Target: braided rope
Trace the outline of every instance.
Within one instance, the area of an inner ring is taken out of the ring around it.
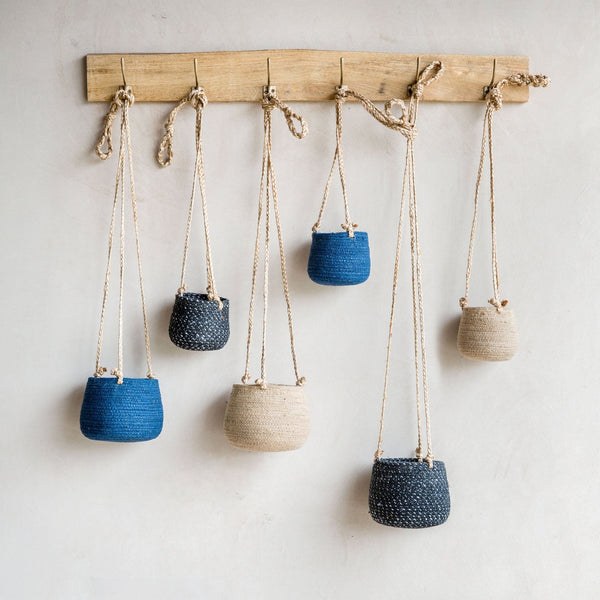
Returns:
[[[245,385],[251,381],[250,370],[250,352],[253,329],[257,275],[260,257],[260,237],[263,212],[265,221],[265,245],[263,295],[263,310],[260,377],[254,382],[265,390],[268,384],[266,374],[267,332],[269,281],[270,206],[272,202],[277,232],[283,288],[287,311],[291,353],[297,386],[303,386],[306,379],[299,374],[295,344],[291,302],[285,258],[276,181],[272,158],[272,112],[276,107],[283,112],[290,132],[298,139],[302,139],[309,131],[303,118],[295,113],[273,93],[266,93],[262,103],[264,122],[263,155],[258,210],[258,215],[253,263],[245,368],[242,381]],[[294,119],[300,124],[300,129],[295,126]]]
[[[410,101],[408,107],[401,101],[393,99],[387,104],[385,114],[390,114],[391,105],[401,105],[402,114],[391,128],[397,130],[406,138],[407,144],[397,235],[396,253],[393,276],[392,295],[382,402],[378,442],[374,459],[379,459],[382,455],[383,434],[391,359],[392,341],[396,307],[399,266],[405,206],[407,194],[408,200],[410,231],[413,326],[417,424],[417,441],[416,456],[419,461],[426,460],[430,468],[433,468],[434,455],[432,445],[425,338],[425,326],[422,284],[422,273],[418,232],[418,220],[415,173],[414,142],[417,133],[416,124],[419,102],[423,95],[425,87],[438,80],[444,70],[441,61],[435,61],[427,66],[419,75],[416,82],[410,89]],[[421,401],[424,407],[427,451],[423,454]]]
[[[135,102],[131,87],[123,87],[116,92],[105,119],[103,131],[96,147],[96,154],[104,160],[110,157],[113,151],[112,140],[112,126],[119,108],[121,109],[121,120],[119,153],[114,196],[109,233],[107,265],[105,275],[94,377],[100,377],[108,370],[100,365],[103,340],[104,322],[110,283],[112,250],[115,227],[117,206],[120,199],[120,250],[118,327],[117,345],[118,349],[118,367],[111,370],[111,374],[116,376],[118,385],[123,383],[123,301],[125,254],[125,161],[128,163],[130,189],[134,227],[144,330],[148,378],[153,378],[148,324],[143,282],[137,209],[133,168],[133,158],[129,117],[129,109]],[[106,144],[107,148],[106,153],[101,148]]]
[[[186,104],[190,104],[196,111],[195,130],[195,141],[196,149],[193,182],[187,221],[182,264],[180,286],[176,294],[181,295],[188,289],[185,278],[197,186],[199,181],[205,242],[206,263],[207,291],[208,300],[217,302],[220,311],[223,307],[223,303],[216,289],[213,267],[208,216],[205,172],[202,137],[201,131],[203,111],[209,102],[203,88],[193,88],[190,93],[179,102],[171,112],[164,127],[165,131],[158,150],[157,159],[162,166],[169,166],[173,159],[173,146],[175,117]]]
[[[486,152],[489,156],[491,232],[491,257],[493,297],[487,301],[499,312],[509,303],[507,299],[500,300],[500,282],[498,261],[496,225],[496,211],[494,179],[493,134],[493,121],[494,113],[502,108],[503,102],[502,89],[508,85],[519,86],[547,87],[551,81],[546,75],[534,75],[523,73],[515,73],[501,80],[489,89],[486,95],[486,110],[484,115],[482,140],[475,189],[474,210],[468,252],[465,282],[465,295],[459,299],[459,304],[461,308],[467,307],[470,287],[470,281],[477,225],[481,183],[483,174]]]

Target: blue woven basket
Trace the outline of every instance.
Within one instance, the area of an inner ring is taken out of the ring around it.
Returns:
[[[367,232],[354,231],[354,237],[350,237],[346,231],[339,232],[325,233],[313,232],[312,241],[308,263],[308,274],[311,280],[319,284],[337,286],[360,284],[368,279],[370,272],[370,256]]]
[[[434,461],[431,469],[426,461],[420,462],[415,458],[386,458],[376,460],[373,466],[369,494],[369,511],[373,519],[380,524],[404,528],[425,528],[442,524],[448,519],[450,511],[450,496],[445,466],[442,461]]]
[[[119,385],[116,378],[89,377],[84,395],[80,418],[80,425],[83,435],[92,440],[119,442],[136,442],[154,439],[161,433],[163,424],[163,410],[158,380],[146,378],[124,378],[123,383]]]
[[[229,299],[221,298],[223,306],[220,311],[216,300],[209,300],[206,294],[187,292],[176,296],[169,327],[169,335],[172,342],[177,346],[186,350],[201,351],[217,350],[223,348],[227,342],[230,334],[229,317]]]

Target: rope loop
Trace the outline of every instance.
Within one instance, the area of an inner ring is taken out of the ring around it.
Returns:
[[[438,60],[432,62],[424,68],[418,76],[416,82],[411,87],[411,97],[418,101],[422,99],[425,88],[439,79],[442,75],[444,71],[444,67],[442,62]]]
[[[492,271],[493,298],[487,301],[500,313],[504,307],[508,304],[508,300],[500,300],[500,282],[498,260],[496,226],[496,211],[494,173],[493,133],[493,114],[502,108],[503,99],[502,92],[503,88],[510,85],[519,86],[547,87],[550,83],[550,79],[544,75],[533,75],[526,73],[514,73],[502,79],[488,89],[485,97],[486,103],[486,110],[484,115],[482,137],[479,162],[475,187],[474,208],[468,252],[465,280],[465,294],[459,301],[460,307],[464,309],[468,301],[476,232],[478,221],[479,200],[486,155],[487,153],[489,163],[490,203]]]
[[[294,137],[301,139],[305,137],[308,133],[308,127],[304,118],[295,112],[278,98],[276,94],[272,93],[267,93],[263,98],[262,103],[263,109],[268,113],[272,112],[275,107],[281,110],[285,117],[288,128]]]
[[[115,119],[120,108],[125,107],[129,108],[134,105],[135,99],[131,87],[128,86],[119,88],[112,100],[108,112],[105,117],[103,129],[100,137],[96,145],[95,151],[98,157],[104,160],[108,159],[113,153],[112,136],[112,126]],[[102,149],[106,143],[107,149],[105,153]]]

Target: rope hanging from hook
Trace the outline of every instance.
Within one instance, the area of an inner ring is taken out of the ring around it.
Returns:
[[[290,344],[293,366],[297,385],[302,386],[307,380],[299,374],[294,337],[292,311],[283,242],[277,188],[272,158],[272,112],[276,107],[283,113],[290,131],[294,137],[301,139],[307,135],[308,129],[306,122],[301,116],[295,113],[277,97],[271,87],[263,97],[262,106],[264,115],[264,131],[263,154],[254,255],[251,288],[245,370],[242,381],[245,385],[251,381],[250,370],[250,350],[253,331],[253,323],[257,278],[260,256],[261,225],[264,216],[265,245],[264,258],[263,309],[260,375],[254,382],[265,390],[268,384],[266,376],[267,324],[269,285],[269,249],[271,229],[270,220],[271,205],[274,212],[279,250],[282,281],[287,311]]]
[[[104,161],[112,155],[112,125],[120,108],[121,118],[120,140],[115,189],[109,233],[107,268],[106,266],[96,359],[94,377],[100,377],[108,370],[100,365],[102,348],[105,315],[107,303],[111,271],[111,262],[117,209],[120,205],[120,265],[119,278],[118,351],[118,367],[111,370],[111,374],[117,377],[117,383],[122,384],[124,379],[123,366],[123,298],[125,255],[125,162],[128,166],[130,191],[134,228],[145,341],[147,368],[147,378],[155,378],[152,369],[150,343],[142,271],[141,252],[132,157],[132,146],[129,119],[129,108],[134,105],[135,99],[131,88],[127,86],[119,89],[113,99],[105,119],[102,133],[96,146],[96,153]],[[105,143],[108,150],[103,151]]]
[[[423,95],[425,87],[437,80],[443,74],[443,65],[439,60],[428,65],[419,75],[412,87],[408,108],[401,100],[394,99],[389,102],[388,106],[399,105],[403,111],[400,117],[395,118],[397,123],[402,123],[402,127],[390,127],[401,132],[406,139],[407,145],[397,235],[397,239],[392,291],[392,297],[389,326],[379,436],[375,459],[379,459],[382,455],[383,431],[391,360],[392,340],[396,308],[400,256],[406,199],[408,197],[411,261],[412,301],[413,310],[414,354],[417,422],[417,441],[416,456],[419,461],[426,460],[433,469],[434,454],[432,446],[425,339],[424,308],[423,303],[421,257],[418,232],[418,219],[415,176],[414,141],[416,136],[416,124],[419,102]],[[423,442],[421,410],[421,395],[425,417],[426,453]]]
[[[503,100],[502,91],[505,86],[520,86],[547,87],[551,81],[546,75],[533,75],[525,73],[515,73],[486,88],[486,109],[483,122],[483,130],[474,201],[474,211],[468,252],[465,287],[465,295],[459,299],[460,308],[468,307],[468,302],[473,255],[477,225],[481,183],[483,174],[486,152],[489,158],[491,229],[491,257],[493,296],[488,301],[499,312],[508,305],[508,300],[501,299],[497,249],[495,191],[494,178],[493,137],[493,119],[494,113],[501,109]]]
[[[203,153],[202,130],[202,120],[203,112],[209,102],[203,89],[196,87],[173,108],[164,126],[165,131],[158,150],[157,159],[161,166],[168,166],[172,164],[175,119],[180,110],[188,104],[196,111],[195,128],[195,145],[196,149],[193,181],[186,230],[180,284],[177,294],[181,295],[188,289],[185,278],[192,223],[197,187],[199,181],[205,239],[207,290],[207,299],[217,302],[219,310],[223,310],[223,302],[217,292],[213,269],[208,218],[205,169]]]

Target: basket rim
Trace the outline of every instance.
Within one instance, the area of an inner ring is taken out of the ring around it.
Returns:
[[[498,313],[497,309],[493,306],[485,306],[466,306],[462,308],[463,313],[471,311],[481,311]],[[503,307],[499,314],[508,313],[513,313],[512,308]]]
[[[323,237],[337,237],[342,236],[351,237],[347,231],[323,232],[313,231],[312,233],[312,237],[318,236]],[[361,237],[368,237],[368,233],[365,231],[354,230],[354,235]]]
[[[101,385],[105,385],[116,384],[117,380],[117,376],[101,377],[90,376],[88,379],[88,383],[91,381],[97,382]],[[147,385],[158,385],[158,379],[145,377],[135,378],[123,377],[123,383],[140,382],[151,382]]]
[[[284,388],[292,388],[303,389],[304,386],[299,386],[295,384],[279,384],[267,383],[266,389],[261,388],[259,384],[253,383],[244,384],[242,383],[236,383],[232,385],[233,389],[246,388],[254,388],[259,389],[263,391],[268,391],[269,389]]]
[[[428,467],[428,462],[424,459],[419,460],[419,459],[415,457],[409,458],[403,458],[386,457],[375,459],[375,464],[394,465],[401,465],[411,463],[421,463]],[[434,465],[440,465],[445,466],[444,461],[434,459],[433,462]]]
[[[212,301],[208,299],[208,295],[205,293],[195,292],[191,292],[187,291],[182,293],[176,293],[175,296],[179,298],[183,297],[194,298],[199,298],[211,302],[217,302],[216,300],[212,300]],[[223,296],[219,296],[222,302],[225,303],[225,302],[229,303],[229,299]]]

